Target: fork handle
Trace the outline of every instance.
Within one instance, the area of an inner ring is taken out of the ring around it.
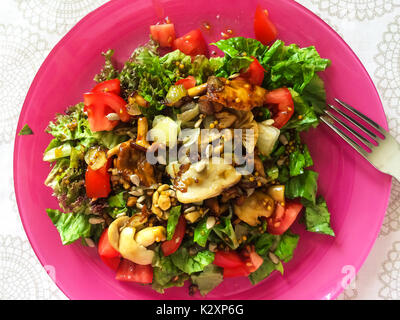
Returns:
[[[374,152],[369,155],[368,160],[381,171],[390,175],[394,177],[398,181],[400,182],[400,144],[390,135],[386,135],[385,139],[381,143],[381,147],[380,152]]]

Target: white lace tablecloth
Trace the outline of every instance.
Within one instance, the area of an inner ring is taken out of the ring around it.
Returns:
[[[87,13],[106,2],[105,0],[0,0],[0,155],[0,195],[2,222],[0,226],[0,299],[67,299],[53,282],[45,269],[41,266],[30,245],[23,229],[16,204],[12,178],[13,139],[19,113],[29,86],[41,64],[49,52],[68,30]],[[299,0],[298,2],[310,9],[334,28],[352,48],[361,60],[377,86],[384,105],[391,132],[400,140],[400,0]],[[400,184],[394,181],[388,210],[379,236],[368,258],[353,282],[338,299],[400,299]]]

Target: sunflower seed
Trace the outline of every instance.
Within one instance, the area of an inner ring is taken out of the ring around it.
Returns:
[[[90,238],[84,238],[84,239],[86,243],[89,247],[95,247],[95,245],[94,241]]]
[[[136,189],[131,191],[128,193],[134,196],[138,196],[138,197],[143,195],[144,191],[143,193],[143,189]]]
[[[139,186],[140,182],[140,178],[137,176],[139,175],[133,174],[131,175],[130,176],[130,180],[134,185]]]
[[[188,208],[185,210],[184,209],[184,214],[195,211],[197,209],[195,208],[197,207],[193,206]]]
[[[120,118],[118,114],[116,113],[110,113],[106,115],[106,118],[111,121],[116,121],[120,120]]]
[[[137,199],[137,203],[143,203],[141,202],[145,201],[146,197],[143,195],[141,196]]]
[[[105,220],[103,218],[91,217],[93,218],[89,218],[88,222],[91,224],[99,224],[104,222]]]
[[[206,228],[209,229],[213,228],[216,222],[216,221],[215,217],[211,216],[207,218],[206,223]]]
[[[268,255],[270,259],[274,264],[278,264],[280,261],[278,257],[272,252],[269,252]]]

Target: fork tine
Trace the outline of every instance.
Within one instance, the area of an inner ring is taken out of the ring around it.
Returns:
[[[369,124],[377,130],[384,136],[386,137],[387,131],[378,124],[360,112],[348,104],[336,98],[334,100],[340,104],[342,106],[351,112],[355,113],[358,116]]]
[[[353,129],[340,119],[333,114],[327,110],[323,111],[330,117],[332,118],[339,123],[354,135],[359,139],[371,150],[375,147],[374,145],[359,133]]]
[[[332,105],[328,104],[329,107],[334,110],[349,121],[350,122],[365,133],[372,139],[376,142],[378,142],[374,139],[378,138],[378,136],[367,128],[342,111],[336,107]]]
[[[367,157],[367,152],[360,146],[354,141],[345,133],[340,129],[333,124],[333,120],[327,116],[321,116],[320,119],[322,121],[329,127],[334,131],[343,139],[349,144],[358,152],[362,155],[362,156]]]

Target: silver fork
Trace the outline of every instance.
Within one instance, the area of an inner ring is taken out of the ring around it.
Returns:
[[[352,116],[344,112],[335,106],[328,104],[329,108],[339,114],[346,119],[361,131],[364,134],[362,134],[355,130],[335,115],[330,110],[325,110],[325,115],[321,116],[322,121],[333,130],[367,160],[377,169],[384,173],[391,175],[400,181],[400,144],[384,129],[372,120],[348,104],[338,99],[334,100],[350,112]],[[383,136],[382,137],[372,131],[355,119],[357,116],[367,123],[379,133]],[[360,142],[357,142],[341,129],[335,125],[335,121],[338,123],[360,140]],[[376,145],[370,142],[365,136],[367,136],[376,143]],[[365,145],[370,150],[368,151],[364,149]]]

